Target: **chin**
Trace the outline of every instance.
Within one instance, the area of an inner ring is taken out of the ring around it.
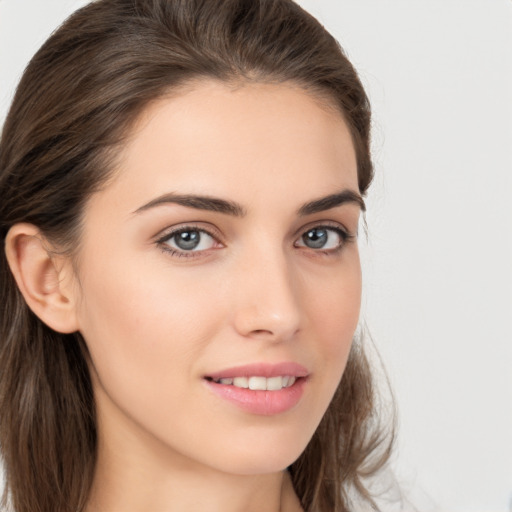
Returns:
[[[271,434],[259,439],[255,439],[255,436],[248,436],[245,442],[231,444],[230,449],[225,451],[220,461],[217,461],[216,466],[222,471],[227,473],[245,475],[268,474],[283,471],[297,460],[303,452],[311,437],[298,436],[294,436],[289,433],[284,437],[276,436],[272,439]]]

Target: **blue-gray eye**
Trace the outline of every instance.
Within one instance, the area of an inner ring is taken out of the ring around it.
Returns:
[[[301,237],[297,244],[298,246],[307,247],[313,249],[334,249],[339,247],[342,245],[345,238],[342,231],[334,228],[322,227],[315,227],[305,232]]]
[[[177,249],[183,251],[197,251],[206,250],[212,248],[215,242],[212,236],[204,231],[196,229],[183,229],[170,235],[164,243],[174,249]]]

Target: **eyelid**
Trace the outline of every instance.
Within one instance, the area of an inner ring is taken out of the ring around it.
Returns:
[[[188,251],[182,250],[168,246],[166,242],[174,236],[182,232],[189,230],[204,233],[214,239],[214,241],[224,247],[223,237],[219,230],[210,224],[202,222],[193,221],[191,222],[184,222],[166,228],[158,233],[152,240],[164,251],[173,255],[188,257],[195,257],[208,252],[213,249],[208,249],[197,251]]]
[[[357,235],[352,234],[343,224],[331,220],[327,221],[318,221],[302,227],[294,238],[294,247],[304,250],[311,254],[326,256],[333,256],[340,253],[348,242],[350,243],[357,239]],[[314,229],[324,229],[333,231],[337,233],[341,240],[338,246],[330,248],[313,248],[309,247],[304,243],[299,244],[305,234]]]
[[[294,233],[293,237],[296,238],[300,237],[309,230],[317,228],[325,228],[337,230],[337,231],[342,233],[349,240],[357,238],[357,232],[354,233],[353,231],[349,229],[343,224],[337,221],[329,220],[324,220],[320,219],[320,220],[312,222],[302,226]]]
[[[209,223],[200,221],[192,221],[188,222],[181,222],[177,224],[169,226],[158,232],[152,239],[156,242],[164,240],[181,231],[191,230],[195,230],[203,232],[211,236],[222,243],[223,235],[215,226]]]

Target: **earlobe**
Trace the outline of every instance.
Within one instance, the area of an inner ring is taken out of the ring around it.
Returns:
[[[73,283],[73,276],[71,264],[68,258],[52,253],[49,249],[49,245],[36,226],[29,224],[21,223],[15,225],[10,229],[6,238],[5,249],[8,262],[18,286],[28,306],[44,323],[56,331],[64,333],[70,333],[78,330],[75,293]]]

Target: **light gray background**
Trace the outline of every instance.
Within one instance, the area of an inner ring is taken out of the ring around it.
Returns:
[[[512,55],[512,0],[299,0],[302,5],[321,20],[339,40],[358,69],[374,106],[374,157],[378,176],[369,198],[369,242],[363,242],[365,280],[364,317],[382,355],[394,388],[400,412],[400,435],[394,466],[404,491],[422,512],[508,512],[512,495]],[[71,11],[86,2],[75,0],[0,0],[0,121],[4,116],[16,83],[29,58],[49,34]]]

